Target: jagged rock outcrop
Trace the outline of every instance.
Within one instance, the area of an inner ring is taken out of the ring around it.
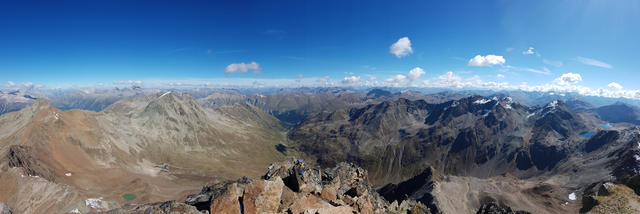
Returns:
[[[237,181],[217,183],[211,186],[204,187],[201,193],[189,196],[186,203],[194,206],[199,210],[214,213],[390,213],[394,213],[407,210],[419,213],[429,213],[429,208],[414,200],[408,200],[400,206],[396,202],[393,206],[383,198],[372,188],[367,179],[367,171],[352,164],[342,163],[333,168],[323,169],[308,165],[301,161],[290,159],[286,161],[273,163],[269,168],[266,174],[260,179],[252,180],[244,178]]]
[[[390,201],[397,201],[402,202],[406,200],[414,200],[426,205],[434,213],[439,213],[435,198],[432,193],[437,183],[442,177],[431,167],[427,167],[423,172],[412,178],[403,182],[396,184],[390,184],[386,185],[377,191],[387,200]]]
[[[476,214],[530,214],[529,212],[523,211],[515,211],[510,208],[511,207],[506,206],[502,206],[494,202],[490,202],[483,204]]]
[[[24,174],[31,176],[37,176],[42,177],[50,181],[55,181],[55,176],[52,170],[41,164],[40,163],[35,153],[31,147],[27,146],[15,145],[9,146],[8,161],[8,167],[19,167],[23,169]]]

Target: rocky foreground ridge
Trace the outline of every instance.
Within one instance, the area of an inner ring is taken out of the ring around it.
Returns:
[[[311,166],[306,166],[293,159],[285,161],[273,163],[261,179],[252,179],[244,177],[234,181],[226,181],[203,187],[200,193],[188,196],[184,203],[173,201],[139,205],[133,204],[105,212],[110,214],[139,213],[432,213],[429,207],[420,202],[411,199],[389,202],[374,190],[368,181],[366,170],[349,163],[340,163],[333,168],[323,169]]]

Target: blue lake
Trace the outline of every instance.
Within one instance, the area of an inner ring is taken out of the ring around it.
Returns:
[[[601,124],[600,127],[602,129],[609,129],[613,127],[609,124]]]
[[[595,132],[582,132],[584,133],[580,133],[579,135],[584,137],[589,138],[596,134]]]

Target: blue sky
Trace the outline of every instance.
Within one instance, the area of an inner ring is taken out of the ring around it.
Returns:
[[[328,77],[333,84],[361,84],[431,86],[441,84],[437,81],[457,81],[464,86],[482,83],[518,85],[555,85],[612,90],[639,90],[640,2],[631,0],[609,1],[506,1],[297,1],[170,1],[126,1],[2,2],[0,8],[0,81],[9,85],[29,82],[47,87],[66,86],[118,85],[126,80],[148,82],[201,80],[214,85],[224,81],[304,79]],[[391,53],[391,46],[405,36],[410,42],[411,51],[400,57]],[[471,66],[470,60],[476,56],[496,55],[505,60]],[[425,73],[409,79],[408,72],[417,66]],[[562,74],[579,74],[579,79],[572,78],[562,79]],[[624,88],[607,87],[613,81]],[[533,51],[525,54],[531,46]]]

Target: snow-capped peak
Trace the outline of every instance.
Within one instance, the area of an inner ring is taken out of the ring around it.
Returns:
[[[486,99],[479,99],[481,100],[477,100],[472,103],[474,104],[485,104],[491,101],[492,100]]]

